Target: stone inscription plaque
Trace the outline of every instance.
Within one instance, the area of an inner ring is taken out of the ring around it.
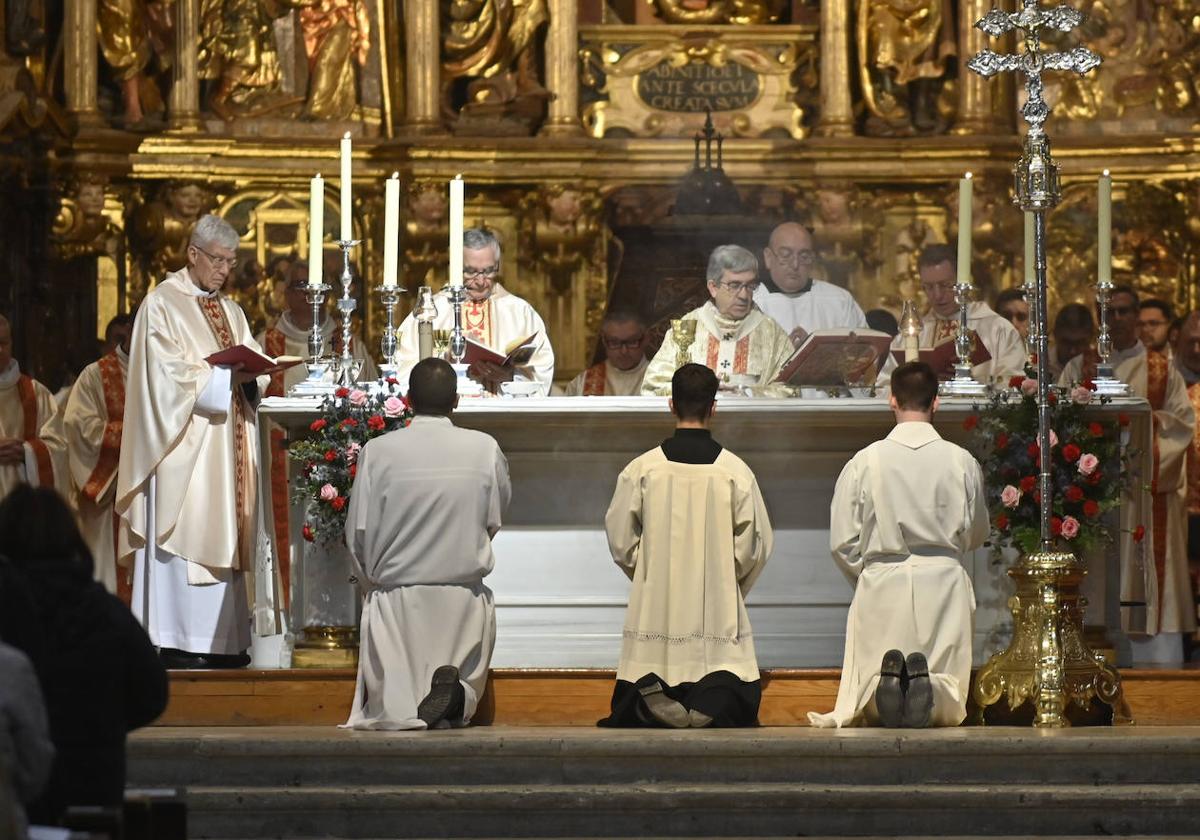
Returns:
[[[745,109],[753,105],[760,95],[760,79],[756,73],[739,63],[731,61],[718,66],[702,62],[692,62],[679,66],[665,60],[638,74],[636,89],[638,96],[648,107],[661,111],[689,113],[701,113],[708,109],[717,112]]]

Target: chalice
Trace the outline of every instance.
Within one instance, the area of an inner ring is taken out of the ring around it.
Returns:
[[[676,370],[690,361],[689,350],[695,339],[697,324],[696,319],[672,319],[671,324],[671,334],[677,349],[676,360]]]

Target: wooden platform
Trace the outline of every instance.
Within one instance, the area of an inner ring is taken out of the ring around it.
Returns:
[[[337,725],[345,721],[354,694],[355,674],[354,670],[317,670],[171,671],[171,701],[157,725],[193,726]],[[599,670],[522,670],[494,669],[476,719],[477,724],[516,726],[591,726],[607,714],[615,672]],[[1126,698],[1136,724],[1157,726],[1200,725],[1200,669],[1133,669],[1122,672]],[[765,726],[806,726],[808,711],[829,711],[834,706],[839,678],[838,668],[765,671],[760,721]]]

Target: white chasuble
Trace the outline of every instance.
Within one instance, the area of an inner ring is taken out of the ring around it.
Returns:
[[[643,357],[639,364],[629,370],[620,370],[606,361],[602,361],[586,369],[576,376],[564,389],[563,396],[636,396],[641,394],[641,388],[645,373],[649,365],[649,360]]]
[[[671,685],[696,681],[713,672],[728,671],[744,682],[760,679],[751,626],[743,600],[770,557],[774,536],[757,482],[747,464],[727,450],[722,450],[713,464],[690,464],[670,461],[659,447],[635,459],[621,472],[604,522],[613,559],[632,582],[616,679],[634,682],[652,672]]]
[[[759,387],[768,396],[785,394],[788,387],[776,382],[779,372],[795,350],[787,333],[774,321],[755,307],[744,319],[736,320],[723,317],[710,300],[702,306],[684,315],[683,319],[697,321],[694,339],[686,351],[689,361],[707,366],[714,371],[721,383]],[[670,395],[671,381],[677,367],[678,349],[669,329],[662,344],[647,368],[642,385],[642,395]]]
[[[21,483],[53,488],[60,484],[66,488],[65,471],[66,444],[56,419],[58,406],[53,395],[46,387],[29,376],[22,374],[15,358],[6,370],[0,373],[0,438],[14,438],[23,441],[24,459],[19,464],[0,465],[0,499]]]
[[[970,578],[961,563],[966,554],[984,544],[990,529],[982,474],[978,463],[966,450],[941,438],[931,424],[919,422],[898,423],[886,439],[872,444],[850,459],[838,479],[831,508],[830,543],[834,561],[856,586],[847,621],[844,659],[835,709],[829,714],[808,713],[812,726],[839,727],[878,723],[873,701],[883,655],[892,648],[906,655],[917,651],[926,655],[934,701],[931,726],[955,726],[965,718],[970,681],[975,600]]]
[[[480,302],[465,301],[462,306],[462,326],[465,335],[503,355],[508,355],[512,344],[536,334],[534,353],[527,364],[516,368],[515,380],[540,382],[548,395],[553,381],[555,358],[543,319],[529,303],[508,291],[497,281],[489,298]],[[399,374],[404,378],[419,359],[418,328],[414,315],[410,313],[397,330]],[[437,312],[432,328],[450,330],[454,326],[453,306],[442,289],[433,298]]]
[[[848,291],[834,284],[814,279],[806,291],[794,293],[769,291],[765,285],[759,285],[754,294],[754,301],[763,312],[779,324],[789,335],[799,327],[810,334],[817,330],[847,328],[868,328],[863,310]]]
[[[973,332],[991,355],[991,359],[971,368],[972,375],[979,383],[1005,386],[1011,377],[1023,373],[1026,359],[1025,347],[1020,335],[1012,325],[983,302],[976,301],[968,304],[968,329]],[[947,341],[952,341],[958,332],[959,318],[957,310],[955,315],[943,319],[928,311],[922,318],[922,329],[918,346],[923,349],[936,347]],[[903,335],[897,335],[892,344],[892,350],[903,350]],[[890,359],[881,373],[889,375],[896,365],[894,359]]]
[[[482,581],[495,565],[490,538],[499,530],[511,493],[507,461],[493,438],[480,432],[455,427],[448,418],[417,415],[410,426],[371,440],[360,453],[349,503],[345,538],[353,553],[357,577],[367,592],[361,618],[359,667],[354,701],[345,727],[359,729],[423,729],[427,725],[417,717],[417,706],[429,692],[433,672],[442,665],[457,666],[465,693],[464,723],[469,722],[485,689],[495,637],[493,594]]]
[[[132,337],[115,508],[119,517],[118,562],[134,564],[133,609],[156,645],[200,653],[237,653],[249,645],[246,573],[252,573],[261,541],[257,485],[257,438],[255,409],[241,388],[231,388],[231,370],[211,367],[204,359],[218,350],[242,343],[260,352],[239,306],[219,293],[209,295],[196,287],[186,269],[170,274],[147,295],[138,312]],[[269,386],[268,376],[256,380],[260,395]],[[260,625],[259,632],[272,632],[272,628]],[[274,581],[259,581],[268,590]]]

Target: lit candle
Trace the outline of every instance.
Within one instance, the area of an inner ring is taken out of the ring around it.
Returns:
[[[1026,285],[1032,286],[1035,282],[1035,235],[1034,231],[1035,223],[1034,213],[1027,210],[1024,214],[1024,276]]]
[[[450,181],[449,192],[450,199],[449,204],[449,285],[453,287],[462,286],[463,280],[463,228],[464,206],[464,183],[460,174]]]
[[[310,214],[309,263],[308,285],[314,287],[322,285],[323,256],[324,208],[324,184],[322,176],[318,174],[310,180]]]
[[[903,336],[904,359],[905,363],[919,361],[919,343],[921,328],[921,322],[918,315],[915,301],[906,300],[903,305],[900,325]]]
[[[958,213],[958,237],[957,282],[961,285],[969,285],[971,281],[970,265],[972,241],[972,202],[973,186],[972,173],[968,171],[960,181],[959,188]]]
[[[386,182],[385,189],[385,224],[383,286],[391,288],[397,286],[398,242],[399,186],[398,173],[394,173]]]
[[[340,153],[341,228],[340,235],[341,240],[348,241],[353,238],[352,229],[352,169],[351,165],[352,147],[350,132],[346,132],[342,137]]]
[[[1099,179],[1098,190],[1098,281],[1102,283],[1111,283],[1112,259],[1111,255],[1112,239],[1111,223],[1112,181],[1110,173],[1106,168]]]

